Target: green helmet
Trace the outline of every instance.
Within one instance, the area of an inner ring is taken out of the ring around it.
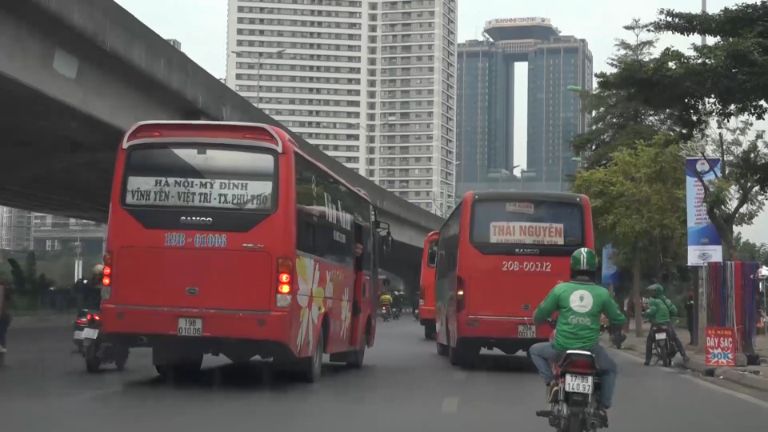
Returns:
[[[584,271],[595,272],[597,267],[597,257],[594,251],[589,248],[579,248],[571,256],[570,266],[572,271]]]
[[[662,285],[657,283],[656,283],[649,285],[646,289],[652,292],[656,297],[661,297],[664,293],[664,289]]]

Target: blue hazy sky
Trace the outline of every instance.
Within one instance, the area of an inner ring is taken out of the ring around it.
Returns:
[[[621,28],[635,18],[648,21],[654,18],[661,7],[687,11],[697,11],[701,9],[701,0],[647,0],[643,1],[595,0],[582,1],[566,0],[458,0],[458,25],[459,41],[480,38],[485,21],[496,18],[540,16],[550,18],[553,24],[561,30],[562,34],[573,35],[587,40],[593,55],[595,72],[607,70],[606,60],[612,55],[615,41],[630,35]],[[163,37],[177,39],[182,43],[182,51],[219,79],[225,76],[226,58],[227,0],[117,0],[117,2]],[[745,236],[768,243],[768,214],[764,214],[754,225],[745,230]],[[515,162],[525,166],[526,127],[517,127],[515,137]],[[526,107],[525,84],[527,70],[521,64],[518,70],[518,77],[515,106]],[[682,49],[699,39],[691,38],[662,36],[658,44],[663,47],[673,45]],[[712,12],[743,1],[727,0],[707,0],[707,9]],[[524,108],[516,111],[515,124],[525,125],[526,114]]]

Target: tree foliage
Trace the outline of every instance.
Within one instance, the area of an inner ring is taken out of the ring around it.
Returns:
[[[14,289],[20,291],[24,291],[26,287],[26,278],[24,272],[19,264],[16,259],[12,258],[8,258],[8,263],[11,268],[11,276],[13,283]]]
[[[743,261],[755,261],[760,263],[763,265],[768,265],[768,244],[764,243],[759,244],[743,239],[740,233],[737,233],[734,237],[734,245],[735,247],[734,258]]]
[[[703,182],[707,212],[710,220],[716,228],[722,240],[726,259],[731,258],[735,249],[734,236],[734,227],[750,225],[763,209],[765,200],[768,196],[768,190],[761,186],[760,178],[763,174],[761,166],[768,168],[768,142],[764,141],[764,132],[753,130],[753,122],[747,119],[726,123],[721,121],[705,135],[705,139],[698,143],[689,143],[685,150],[689,156],[718,156],[721,160],[721,175],[712,182]]]
[[[573,139],[574,152],[581,155],[587,167],[596,167],[603,166],[609,162],[614,151],[623,148],[632,148],[640,141],[650,141],[661,132],[677,133],[677,123],[674,119],[675,113],[671,110],[659,110],[647,105],[635,95],[635,89],[625,83],[628,78],[644,74],[644,70],[650,67],[657,41],[647,30],[646,26],[636,19],[624,28],[632,33],[631,40],[619,39],[615,45],[616,54],[609,59],[608,64],[613,71],[596,73],[597,89],[592,93],[582,91],[581,96],[585,110],[592,115],[589,130]]]
[[[734,227],[751,224],[768,196],[768,143],[754,130],[750,119],[762,119],[768,111],[768,73],[768,2],[763,1],[759,3],[737,5],[714,14],[690,13],[662,10],[658,20],[645,26],[634,20],[627,28],[635,35],[633,42],[620,42],[611,64],[613,72],[598,75],[598,88],[594,95],[587,95],[585,106],[594,112],[593,130],[575,139],[574,148],[587,154],[588,168],[599,167],[609,162],[618,149],[633,148],[638,140],[647,140],[650,133],[669,133],[677,138],[687,156],[720,157],[724,162],[722,174],[713,184],[704,184],[707,213],[723,241],[725,258],[729,259],[734,250]],[[709,45],[693,45],[692,52],[687,53],[668,47],[657,54],[650,53],[655,42],[647,33],[669,32],[684,35],[704,34],[711,37]]]
[[[704,126],[708,115],[713,114],[720,119],[728,119],[742,115],[763,119],[768,110],[765,102],[768,97],[768,50],[768,2],[763,0],[758,3],[744,3],[724,8],[716,13],[687,13],[666,9],[660,10],[660,17],[650,25],[655,32],[666,32],[682,35],[705,35],[713,38],[708,45],[694,45],[694,54],[688,55],[668,48],[660,58],[667,68],[649,75],[662,85],[661,92],[677,88],[676,99],[688,101],[694,111],[704,115],[696,119]]]
[[[674,271],[685,248],[685,183],[682,175],[683,159],[674,143],[674,137],[667,135],[659,135],[650,142],[638,142],[634,148],[623,148],[614,152],[611,161],[603,167],[580,172],[576,178],[574,189],[591,197],[595,226],[599,236],[610,239],[619,251],[618,264],[625,268],[629,267],[636,258],[640,259],[644,273],[652,273],[658,276]]]

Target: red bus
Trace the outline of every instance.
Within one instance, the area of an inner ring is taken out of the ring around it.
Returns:
[[[418,316],[421,324],[424,328],[424,337],[427,339],[434,339],[436,330],[435,327],[435,267],[437,255],[437,244],[439,237],[439,231],[429,232],[425,239],[423,250],[420,277],[419,305]]]
[[[556,283],[570,279],[569,256],[579,247],[595,247],[590,203],[587,196],[565,193],[491,192],[468,192],[440,229],[436,273],[437,302],[436,306],[437,348],[440,355],[448,355],[453,365],[470,366],[481,349],[498,349],[509,355],[529,348],[532,344],[549,339],[552,329],[547,325],[534,325],[532,318],[534,310]]]
[[[106,340],[124,347],[152,347],[154,365],[161,375],[199,370],[204,354],[223,355],[238,363],[258,356],[299,368],[309,382],[320,377],[323,354],[330,353],[330,359],[360,368],[366,348],[373,346],[375,331],[378,249],[383,241],[391,241],[391,235],[380,236],[376,212],[367,197],[299,149],[290,136],[279,128],[258,124],[211,122],[147,122],[136,125],[126,134],[117,154],[111,196],[102,298],[102,331]]]

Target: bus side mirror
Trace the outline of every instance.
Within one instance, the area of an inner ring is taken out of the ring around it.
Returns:
[[[433,267],[436,265],[437,255],[437,251],[433,249],[430,249],[428,253],[428,265]]]
[[[375,226],[380,238],[383,251],[387,252],[391,251],[392,245],[392,236],[389,223],[381,221],[376,221]]]
[[[389,253],[392,249],[392,237],[391,233],[388,229],[387,232],[383,235],[382,240],[382,246],[385,252]]]

